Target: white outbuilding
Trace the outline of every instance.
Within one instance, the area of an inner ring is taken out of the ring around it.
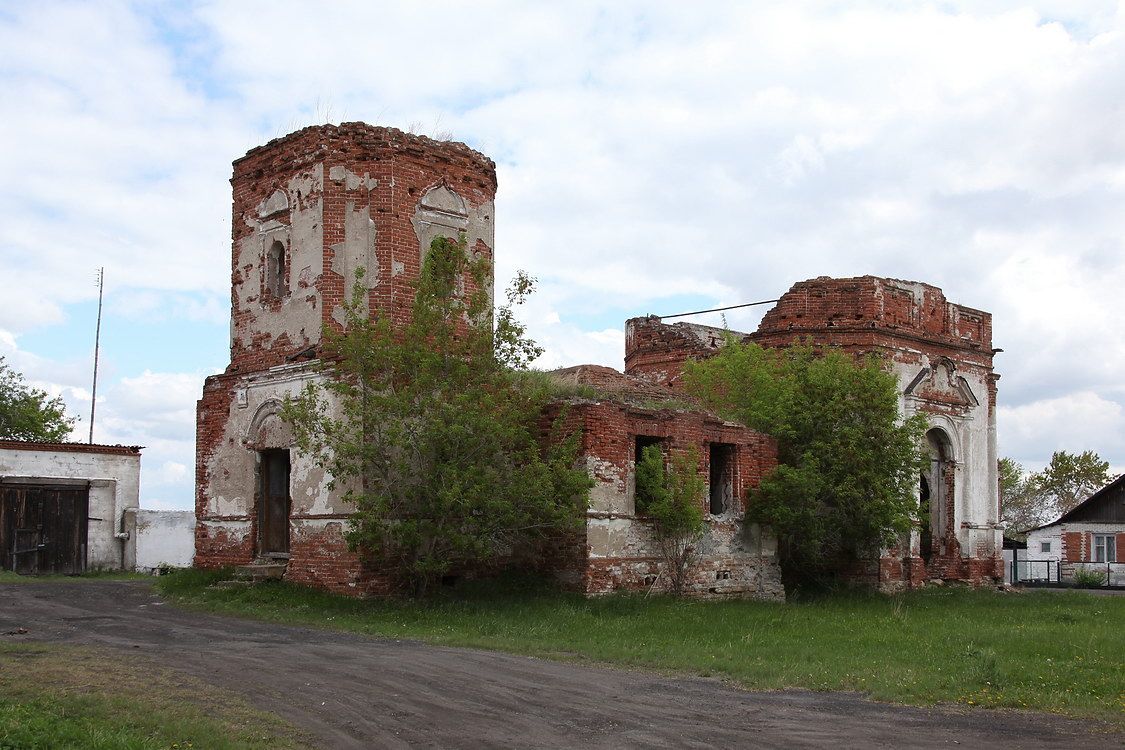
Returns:
[[[141,448],[136,446],[0,441],[0,569],[27,574],[74,574],[96,569],[131,570],[135,567],[135,539],[126,529],[126,514],[138,510]]]

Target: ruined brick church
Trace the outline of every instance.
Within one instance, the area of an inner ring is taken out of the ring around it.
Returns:
[[[348,550],[343,536],[350,512],[320,466],[295,448],[290,428],[277,416],[284,399],[320,375],[316,366],[322,329],[342,325],[342,303],[356,269],[364,267],[369,310],[402,323],[410,314],[413,283],[433,237],[465,235],[472,251],[493,258],[495,164],[469,147],[359,123],[306,128],[252,150],[233,164],[231,361],[224,373],[207,378],[197,410],[195,564],[200,568],[275,560],[287,579],[352,594],[381,594],[389,582]],[[568,398],[565,419],[581,434],[581,458],[594,481],[584,531],[556,571],[566,583],[589,594],[662,585],[661,564],[647,520],[635,512],[633,465],[641,448],[657,443],[665,453],[695,451],[709,491],[699,500],[706,512],[706,528],[688,587],[694,594],[711,597],[784,598],[774,539],[768,529],[742,522],[746,493],[777,465],[773,439],[693,405],[678,389],[681,367],[688,358],[709,356],[722,344],[721,330],[649,317],[628,320],[624,372],[587,364],[554,372],[555,378],[598,395]],[[757,332],[742,335],[765,346],[785,346],[801,336],[857,353],[876,352],[891,362],[902,386],[901,411],[926,413],[932,469],[920,479],[920,499],[930,511],[913,532],[864,568],[849,572],[889,591],[935,579],[987,583],[1002,577],[995,438],[995,382],[990,315],[946,301],[939,289],[923,284],[870,277],[812,280],[796,284],[765,317]]]

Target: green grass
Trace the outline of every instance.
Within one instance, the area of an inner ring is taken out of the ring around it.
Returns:
[[[157,589],[183,603],[211,611],[441,644],[477,647],[563,659],[577,659],[725,678],[750,689],[798,688],[857,691],[879,700],[920,705],[951,702],[974,706],[1044,710],[1125,725],[1125,598],[1092,596],[1079,593],[1003,593],[952,588],[929,589],[895,597],[850,593],[785,604],[736,601],[711,603],[631,596],[592,599],[529,583],[476,584],[424,602],[351,599],[279,582],[234,590],[207,588],[222,574],[184,571],[160,578]]]
[[[148,574],[134,572],[113,570],[93,570],[75,575],[45,575],[39,576],[21,575],[5,570],[0,570],[0,583],[38,583],[94,579],[107,580],[146,580],[152,578]]]
[[[72,748],[116,750],[181,749],[292,748],[305,747],[295,729],[277,717],[250,709],[238,696],[138,659],[93,649],[53,645],[0,643],[0,749]]]

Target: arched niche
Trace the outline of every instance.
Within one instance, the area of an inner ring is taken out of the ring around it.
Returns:
[[[291,425],[281,418],[280,413],[283,405],[281,399],[271,398],[262,403],[256,410],[247,429],[243,442],[250,449],[259,451],[275,449],[288,449],[293,445],[294,439]]]
[[[277,189],[265,200],[258,207],[258,215],[261,220],[283,212],[289,208],[289,202],[287,194],[282,189]]]
[[[279,240],[274,240],[267,251],[265,260],[266,268],[265,282],[266,286],[266,291],[273,299],[281,299],[285,297],[287,289],[287,255],[285,245]]]
[[[460,231],[467,229],[468,225],[468,210],[465,200],[445,184],[438,184],[425,192],[419,202],[417,211],[418,217],[423,223]]]

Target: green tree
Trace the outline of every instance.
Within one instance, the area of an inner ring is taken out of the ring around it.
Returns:
[[[1041,472],[1026,473],[1021,465],[1009,458],[999,459],[999,471],[1002,519],[1008,524],[1005,534],[1011,538],[1023,539],[1027,531],[1054,520],[1075,507],[1114,478],[1109,472],[1109,464],[1091,449],[1078,454],[1064,451],[1055,451],[1048,463]]]
[[[1047,519],[1038,494],[1035,475],[1027,473],[1023,466],[1012,459],[1004,457],[998,463],[1001,518],[1006,523],[1005,536],[1014,539],[1025,539],[1027,531],[1044,523]]]
[[[1065,451],[1054,452],[1047,466],[1036,475],[1036,482],[1040,496],[1048,503],[1052,516],[1058,516],[1068,512],[1110,481],[1112,477],[1109,472],[1109,463],[1103,460],[1091,449],[1078,454],[1072,454]]]
[[[349,545],[399,581],[404,591],[421,595],[449,571],[494,564],[508,557],[532,553],[538,543],[581,523],[591,482],[584,470],[576,469],[577,436],[555,433],[545,442],[539,428],[541,414],[550,394],[543,379],[529,376],[525,368],[540,352],[511,311],[534,289],[534,280],[520,273],[493,325],[487,260],[469,254],[464,243],[438,237],[431,245],[422,266],[409,323],[396,326],[389,317],[369,315],[361,271],[349,302],[344,305],[344,331],[324,330],[326,366],[332,377],[309,385],[285,406],[281,415],[293,425],[298,447],[318,457],[354,508],[348,534]]]
[[[920,414],[903,419],[898,412],[899,391],[896,379],[876,357],[858,360],[836,349],[818,353],[805,344],[775,351],[731,338],[714,358],[687,364],[685,375],[686,386],[713,409],[778,438],[779,465],[748,498],[747,519],[769,524],[778,535],[783,566],[790,579],[814,576],[833,567],[841,557],[866,557],[916,524],[919,474],[927,465],[921,445],[927,422]]]
[[[66,415],[64,403],[60,397],[50,398],[46,392],[27,386],[22,375],[5,364],[4,358],[0,356],[0,439],[23,441],[62,442],[69,437],[75,419]]]
[[[667,468],[660,445],[644,446],[635,467],[637,508],[637,513],[648,517],[652,524],[654,536],[669,579],[669,590],[676,596],[682,595],[690,568],[699,555],[696,546],[704,529],[702,498],[707,485],[699,473],[699,456],[697,451],[674,452],[671,457],[671,466]]]

